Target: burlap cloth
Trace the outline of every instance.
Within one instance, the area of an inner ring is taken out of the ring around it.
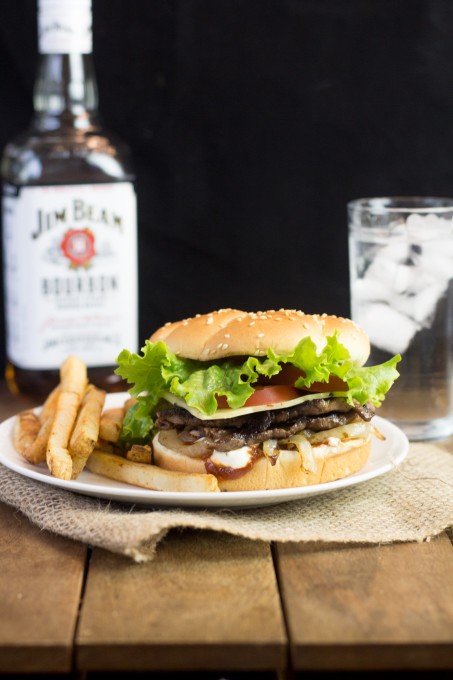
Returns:
[[[26,478],[0,465],[0,500],[18,509],[40,528],[95,546],[128,556],[138,562],[151,560],[159,542],[170,529],[187,527],[214,530],[262,541],[300,542],[319,541],[337,543],[384,543],[428,540],[453,524],[453,456],[447,444],[412,443],[407,458],[400,467],[382,476],[355,486],[291,502],[259,508],[240,509],[152,508],[105,501],[73,493]]]

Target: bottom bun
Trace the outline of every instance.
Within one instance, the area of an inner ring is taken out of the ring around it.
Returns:
[[[298,487],[329,482],[346,477],[360,470],[367,463],[371,450],[371,435],[360,444],[343,451],[317,459],[317,472],[311,472],[303,468],[301,454],[296,450],[280,450],[277,461],[273,464],[264,456],[257,459],[252,468],[240,476],[234,479],[217,477],[220,491],[242,491],[265,490],[283,488]],[[199,458],[191,458],[169,448],[160,442],[158,433],[153,440],[153,449],[154,463],[163,469],[189,473],[196,472],[206,474],[204,460]]]

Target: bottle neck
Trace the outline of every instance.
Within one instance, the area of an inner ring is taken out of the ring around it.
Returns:
[[[91,124],[96,116],[98,108],[98,95],[92,55],[79,53],[61,54],[41,54],[34,91],[34,109],[40,118],[73,120],[77,127]]]

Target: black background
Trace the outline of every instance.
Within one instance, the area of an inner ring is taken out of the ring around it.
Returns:
[[[453,0],[93,0],[95,61],[101,109],[106,126],[120,134],[132,147],[138,179],[140,262],[140,336],[142,340],[165,321],[229,306],[252,310],[284,307],[349,315],[346,202],[362,196],[393,194],[453,195]],[[0,0],[0,147],[26,127],[30,117],[37,48],[35,0]],[[4,352],[2,326],[1,361]]]

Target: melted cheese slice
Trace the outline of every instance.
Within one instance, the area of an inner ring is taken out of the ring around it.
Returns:
[[[243,407],[236,409],[218,409],[213,415],[207,415],[195,408],[190,406],[182,399],[170,393],[166,393],[163,395],[166,400],[171,403],[185,409],[193,415],[201,420],[209,420],[226,419],[246,415],[257,412],[275,410],[285,408],[289,408],[307,401],[323,398],[330,398],[334,396],[339,396],[344,397],[348,393],[342,392],[326,392],[324,393],[312,393],[287,401],[270,404],[265,404],[254,406]]]

